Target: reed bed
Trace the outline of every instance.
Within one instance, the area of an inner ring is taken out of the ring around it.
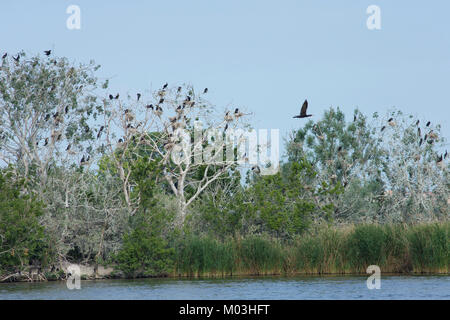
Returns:
[[[321,229],[312,234],[305,234],[289,241],[283,241],[265,236],[250,236],[242,238],[232,238],[221,241],[209,236],[189,236],[178,241],[175,252],[175,276],[204,277],[214,277],[238,275],[347,274],[365,274],[368,265],[378,265],[383,273],[437,273],[448,274],[450,270],[450,222],[408,226],[404,225],[386,225],[368,224],[352,226],[345,228],[329,227]]]

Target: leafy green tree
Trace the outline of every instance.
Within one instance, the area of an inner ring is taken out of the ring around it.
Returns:
[[[15,181],[10,173],[6,174],[0,171],[0,274],[21,271],[31,263],[38,263],[45,266],[51,258],[49,250],[48,240],[45,235],[44,228],[40,225],[38,220],[43,212],[43,205],[34,196],[24,192],[24,181]]]

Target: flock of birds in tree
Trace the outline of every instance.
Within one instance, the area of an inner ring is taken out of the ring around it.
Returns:
[[[185,107],[192,107],[196,104],[188,94],[182,104],[176,108],[177,116],[168,118],[173,128],[175,131],[177,125],[176,121],[181,119]],[[160,98],[158,104],[155,105],[151,104],[146,105],[146,108],[153,111],[156,116],[161,117],[163,113],[163,109],[160,105],[164,103],[164,96],[169,84],[165,83],[159,92]],[[420,147],[424,141],[431,144],[439,137],[432,129],[422,137],[421,129],[419,126],[420,120],[416,120],[417,134],[420,138],[419,143]],[[242,113],[237,107],[233,114],[229,111],[226,112],[224,119],[226,123],[224,130],[224,133],[228,128],[228,123],[245,115],[249,115]],[[293,116],[293,118],[307,118],[312,116],[312,114],[307,114],[308,103],[307,99],[305,99],[298,115]],[[444,159],[448,158],[448,153],[446,149],[445,154],[441,154],[437,159],[437,164],[442,164]],[[59,111],[52,115],[57,125],[61,121]],[[62,134],[58,132],[52,134],[51,138],[57,141],[61,139]],[[394,127],[397,125],[393,117],[390,117],[387,122],[389,126]],[[118,100],[120,96],[118,92],[116,95],[109,94],[109,100]],[[84,154],[80,162],[80,163],[85,164],[90,160],[90,156],[85,157]],[[16,63],[20,63],[20,53],[15,56],[11,56]],[[99,139],[105,127],[101,126],[98,131],[97,135],[97,139]],[[257,166],[253,166],[252,169],[255,173],[260,173],[260,168]],[[45,50],[44,54],[50,57],[52,50]],[[49,141],[48,137],[44,139],[44,146],[48,146]],[[85,132],[89,134],[90,128],[86,124],[85,128]],[[9,53],[4,53],[1,59],[6,59]],[[51,116],[50,114],[46,114],[45,121],[49,120]],[[141,97],[141,93],[137,93],[137,101],[139,101]],[[182,88],[180,85],[177,89],[177,93],[181,92]],[[167,147],[173,144],[169,141],[164,145]],[[71,143],[66,147],[66,151],[70,151]],[[204,94],[208,93],[208,88],[204,88],[203,93]],[[67,105],[64,110],[67,115],[69,108]],[[430,126],[431,122],[429,120],[426,124],[427,129]],[[380,131],[382,132],[387,128],[383,125]],[[123,144],[123,139],[119,139],[118,142]],[[342,151],[342,147],[339,147],[338,152]],[[128,129],[131,125],[129,123],[127,127]],[[40,142],[35,142],[37,146]],[[128,109],[124,111],[127,113]],[[356,115],[354,120],[356,121]]]

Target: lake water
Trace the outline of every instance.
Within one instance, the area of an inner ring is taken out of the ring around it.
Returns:
[[[350,299],[440,299],[450,300],[450,276],[381,276],[381,288],[369,290],[366,284],[367,277],[357,276],[321,276],[275,277],[238,277],[219,279],[150,279],[81,281],[81,289],[68,290],[66,282],[24,283],[6,283],[0,284],[0,300],[9,299],[161,299],[192,299],[196,300],[217,299]]]

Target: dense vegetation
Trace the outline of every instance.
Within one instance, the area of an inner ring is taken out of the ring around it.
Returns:
[[[220,111],[207,100],[206,90],[199,93],[189,86],[174,87],[166,85],[154,92],[125,97],[108,92],[108,81],[98,84],[96,73],[99,67],[93,63],[76,66],[64,58],[30,56],[20,53],[19,62],[5,57],[1,62],[0,78],[0,280],[21,279],[37,267],[41,279],[60,278],[62,262],[111,265],[126,276],[262,274],[273,273],[327,273],[364,272],[367,265],[378,264],[384,272],[449,272],[450,256],[449,221],[450,189],[449,168],[439,125],[431,124],[395,110],[384,116],[375,113],[369,118],[356,109],[349,122],[338,108],[327,109],[322,118],[299,123],[300,129],[291,133],[286,142],[286,155],[275,175],[262,175],[247,165],[224,161],[206,162],[184,161],[197,157],[195,153],[177,150],[175,145],[184,139],[177,135],[179,127],[187,130],[189,141],[195,141],[199,120],[203,123],[199,145],[207,149],[212,146],[209,127],[221,133],[214,138],[225,136],[226,129],[248,129],[244,114],[230,110]],[[233,160],[245,159],[237,145],[232,148]],[[222,160],[224,144],[209,154]]]

